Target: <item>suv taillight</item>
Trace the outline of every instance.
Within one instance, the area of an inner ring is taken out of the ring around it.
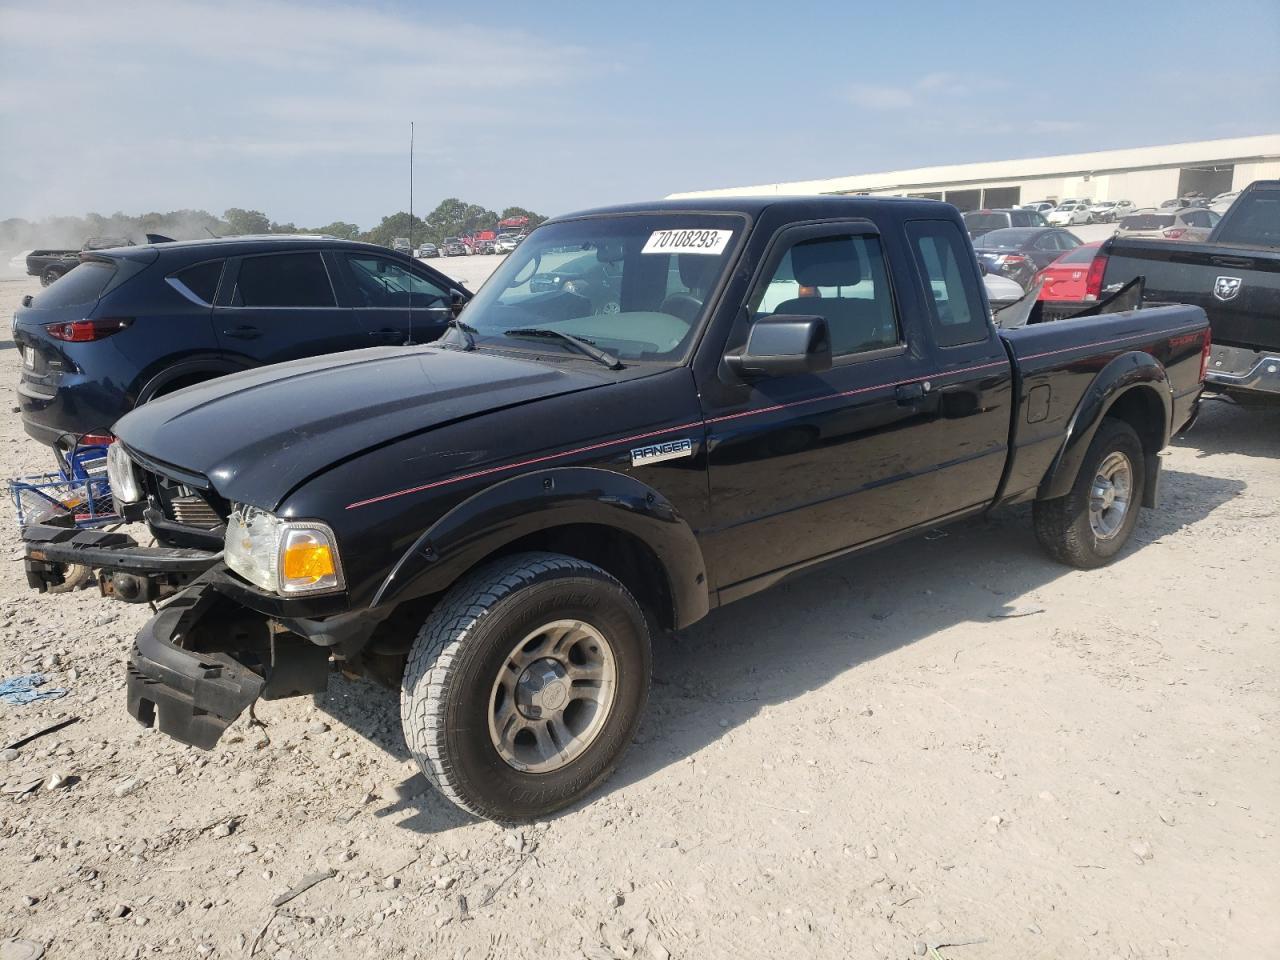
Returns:
[[[1186,228],[1168,228],[1163,231],[1163,237],[1170,239],[1180,239],[1186,232]]]
[[[1085,286],[1085,299],[1099,299],[1102,290],[1103,280],[1108,259],[1106,255],[1100,253],[1090,262],[1087,272]]]
[[[127,319],[112,318],[108,319],[89,319],[50,324],[46,326],[46,332],[55,339],[66,342],[86,342],[100,340],[125,328],[132,322]]]
[[[1211,329],[1206,328],[1203,341],[1199,379],[1202,384],[1205,379],[1210,360],[1212,344]]]

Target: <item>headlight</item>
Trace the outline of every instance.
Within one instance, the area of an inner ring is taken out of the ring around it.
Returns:
[[[121,442],[117,441],[110,444],[107,451],[107,475],[113,496],[122,503],[135,503],[142,500],[144,496],[134,464]]]
[[[334,534],[327,525],[313,521],[285,521],[261,509],[245,506],[235,506],[226,526],[224,560],[229,568],[260,589],[284,595],[312,594],[339,591],[345,586]]]

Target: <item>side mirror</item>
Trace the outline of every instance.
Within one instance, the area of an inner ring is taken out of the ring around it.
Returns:
[[[458,291],[452,291],[450,299],[450,310],[453,317],[456,318],[460,315],[465,305],[465,301],[462,294]]]
[[[758,320],[752,327],[746,345],[740,352],[725,355],[725,362],[734,373],[746,380],[795,374],[825,372],[833,366],[828,324],[824,317],[804,315],[775,315]]]

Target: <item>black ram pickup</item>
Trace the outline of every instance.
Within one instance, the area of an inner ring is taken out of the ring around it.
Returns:
[[[1144,281],[1143,300],[1150,303],[1175,302],[1202,306],[1212,327],[1213,349],[1206,375],[1206,389],[1224,393],[1244,403],[1280,403],[1280,181],[1256,181],[1243,191],[1204,242],[1149,239],[1115,239],[1102,246],[1099,256],[1107,258],[1102,282],[1104,291],[1114,290],[1140,276]]]
[[[28,275],[40,277],[42,286],[49,286],[79,264],[81,253],[134,245],[129,239],[100,237],[88,239],[80,250],[60,249],[42,249],[32,251],[26,258],[26,267]]]
[[[481,816],[512,821],[546,814],[591,791],[612,769],[634,734],[650,686],[650,631],[680,628],[810,566],[1004,504],[1033,500],[1035,530],[1051,557],[1084,569],[1108,563],[1128,541],[1142,506],[1155,506],[1160,448],[1196,414],[1209,329],[1200,307],[1168,306],[1000,331],[992,325],[976,260],[957,209],[939,202],[861,197],[658,202],[569,215],[542,225],[512,252],[441,340],[429,346],[357,350],[240,373],[159,398],[120,419],[109,455],[112,486],[124,516],[146,521],[159,546],[141,548],[123,533],[28,527],[25,568],[35,589],[59,583],[69,562],[98,568],[103,592],[132,601],[168,600],[137,637],[128,668],[127,707],[138,720],[204,749],[254,700],[320,692],[334,667],[399,690],[405,740],[425,775],[452,803]],[[534,290],[530,280],[587,255],[607,266],[619,293],[609,310],[569,286]]]

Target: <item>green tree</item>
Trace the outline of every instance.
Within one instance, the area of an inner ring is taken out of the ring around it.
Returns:
[[[360,231],[357,224],[339,221],[335,221],[327,225],[307,231],[335,237],[347,240],[354,240],[359,237]]]
[[[399,212],[392,215],[384,217],[380,223],[358,239],[387,247],[391,247],[393,239],[400,237],[410,238],[415,246],[419,245],[423,240],[428,238],[429,230],[427,223],[415,215],[411,217],[407,212]]]
[[[254,210],[247,210],[240,208],[228,208],[224,213],[224,218],[228,225],[229,234],[238,235],[265,234],[271,231],[272,224],[270,220],[264,213]]]

